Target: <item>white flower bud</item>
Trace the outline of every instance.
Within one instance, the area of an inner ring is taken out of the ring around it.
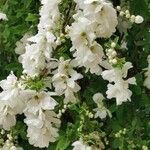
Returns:
[[[135,17],[135,23],[137,24],[141,24],[144,20],[142,16],[138,15]]]
[[[120,13],[120,16],[124,16],[124,12],[122,10]]]
[[[110,59],[108,60],[112,60],[113,59],[112,56],[107,57]]]
[[[68,108],[67,107],[67,105],[64,105],[64,109]]]
[[[128,11],[130,10],[127,10],[125,11],[126,15],[131,13]]]
[[[65,109],[62,109],[62,113],[65,113]]]
[[[113,49],[108,49],[108,52],[111,53],[113,52]]]
[[[112,53],[112,57],[115,57],[117,55],[116,51],[113,51]]]
[[[2,136],[3,135],[5,134],[5,130],[2,129],[1,132]]]
[[[112,62],[114,64],[118,63],[117,62],[117,59],[113,59]]]
[[[11,150],[15,150],[18,149],[14,146],[11,146],[10,149]]]
[[[112,60],[109,60],[110,65],[112,62]]]
[[[116,7],[119,12],[121,9],[121,8],[122,7],[118,6]]]
[[[116,47],[116,43],[114,42],[112,42],[111,45],[112,48],[115,48]]]
[[[126,14],[126,18],[130,19],[128,18],[130,18],[130,14]]]
[[[131,22],[135,22],[135,15],[131,15],[130,20]]]
[[[59,36],[56,41],[56,45],[61,45],[61,40]]]
[[[89,118],[93,118],[95,116],[91,113],[89,113]]]

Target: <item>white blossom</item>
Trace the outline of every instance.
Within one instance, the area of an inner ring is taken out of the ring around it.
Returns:
[[[43,147],[48,147],[50,142],[55,142],[57,137],[58,137],[58,128],[60,124],[60,120],[55,117],[57,116],[54,111],[43,111],[45,112],[40,111],[35,115],[31,113],[26,113],[26,119],[24,120],[28,127],[27,132],[27,137],[29,138],[29,142],[30,144],[35,146],[36,147],[45,148]]]
[[[102,119],[106,118],[106,117],[108,114],[111,118],[111,114],[109,110],[104,106],[103,102],[104,98],[102,94],[100,93],[96,93],[95,95],[94,93],[93,99],[95,103],[96,103],[98,107],[94,109],[93,109],[96,113],[95,114],[95,118],[99,118],[98,117]]]
[[[132,91],[129,90],[128,87],[129,89],[129,84],[136,84],[136,80],[135,77],[129,78],[130,79],[125,79],[127,76],[128,70],[133,67],[131,63],[130,62],[126,62],[123,67],[122,69],[116,68],[110,69],[112,70],[107,70],[102,73],[102,76],[104,80],[108,80],[110,82],[107,87],[108,88],[107,93],[106,91],[107,97],[108,99],[115,98],[116,98],[116,101],[117,105],[121,105],[122,103],[127,101],[131,101]]]
[[[42,3],[43,4],[40,11],[40,21],[38,25],[38,34],[28,39],[31,43],[32,42],[31,44],[27,44],[25,48],[25,53],[20,56],[20,60],[23,66],[24,71],[22,72],[25,73],[31,76],[37,76],[45,69],[49,71],[54,67],[50,65],[52,58],[52,53],[53,49],[55,49],[57,45],[56,41],[57,39],[53,32],[53,31],[58,20],[60,15],[59,16],[59,12],[58,5],[60,1],[56,0],[57,1],[49,0],[42,0],[41,4]]]
[[[113,7],[111,3],[107,2],[104,0],[75,0],[75,1],[79,6],[79,8],[83,9],[83,13],[85,17],[89,19],[95,26],[95,30],[97,37],[109,37],[116,31],[115,27],[116,28],[118,22],[117,19],[117,15],[116,11]]]
[[[82,140],[78,140],[80,141],[76,141],[71,145],[74,147],[73,150],[92,150],[92,147],[88,146],[89,145],[84,144]]]
[[[33,91],[32,97],[29,99],[26,105],[26,107],[24,111],[25,115],[27,113],[31,113],[35,115],[40,111],[43,110],[53,110],[57,104],[57,102],[50,96],[53,96],[51,95],[56,96],[56,94],[52,92],[45,92],[43,91],[39,92]]]
[[[104,55],[103,50],[103,49],[100,44],[99,44],[95,41],[96,36],[94,33],[94,28],[89,20],[83,17],[79,17],[78,20],[78,22],[73,23],[70,29],[69,35],[71,38],[73,46],[70,50],[74,52],[73,56],[75,57],[74,61],[76,65],[77,66],[82,67],[82,66],[86,67],[86,72],[89,71],[98,75],[100,75],[102,71],[100,64],[102,63]]]
[[[58,125],[60,124],[60,120],[56,118],[57,114],[53,111],[57,103],[51,96],[55,96],[56,94],[52,92],[45,92],[43,91],[39,92],[33,91],[33,93],[32,97],[28,100],[24,113],[26,117],[26,119],[24,120],[28,127],[27,132],[27,137],[29,137],[29,143],[35,146],[36,147],[41,147],[39,148],[47,147],[49,146],[49,142],[55,142],[57,137],[58,137]]]
[[[0,94],[0,125],[2,125],[5,130],[9,130],[10,128],[16,124],[16,115],[18,114],[22,114],[25,107],[25,104],[28,99],[31,95],[31,91],[29,90],[25,90],[25,88],[18,80],[17,82],[17,78],[12,72],[7,78],[6,80],[2,80],[0,83],[0,87],[1,86],[3,90]]]
[[[8,20],[8,19],[6,15],[7,14],[2,13],[1,11],[0,13],[0,20]]]
[[[77,4],[78,11],[77,12],[73,17],[76,21],[70,26],[68,34],[71,39],[73,47],[70,49],[73,54],[76,65],[80,67],[84,66],[86,68],[86,72],[89,71],[98,75],[100,75],[102,71],[101,67],[102,65],[107,66],[107,62],[103,60],[105,59],[102,46],[95,41],[97,37],[109,37],[116,31],[117,21],[117,15],[115,10],[112,6],[112,4],[101,0],[74,0]]]
[[[144,86],[148,88],[149,90],[150,88],[150,54],[147,59],[148,63],[148,68],[144,69],[146,70],[145,75],[146,78],[144,82]]]
[[[75,93],[76,93],[80,90],[80,86],[76,83],[77,80],[82,78],[82,75],[78,73],[72,68],[74,68],[74,64],[69,60],[65,60],[62,58],[61,57],[59,62],[58,69],[53,73],[55,73],[52,79],[54,87],[55,87],[55,90],[57,94],[62,95],[64,94],[65,96],[64,102],[67,103],[68,103],[69,101],[74,103],[78,100],[77,99],[74,94]]]
[[[15,50],[16,54],[19,54],[20,55],[25,53],[25,47],[28,41],[28,37],[29,38],[32,36],[31,33],[26,33],[20,40],[16,42],[16,46]]]

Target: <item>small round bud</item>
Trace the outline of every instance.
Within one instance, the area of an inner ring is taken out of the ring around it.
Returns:
[[[109,60],[110,65],[112,62],[112,60]]]
[[[124,16],[125,13],[122,11],[121,10],[119,15],[121,16]]]
[[[109,56],[108,59],[111,60],[114,58],[111,56]]]
[[[117,139],[119,137],[118,133],[116,133],[115,136]]]
[[[61,42],[64,43],[67,41],[64,39],[62,39]]]
[[[114,42],[112,42],[111,45],[112,48],[115,48],[116,47],[116,43]]]
[[[131,15],[130,20],[132,23],[135,22],[135,15]]]
[[[117,55],[116,51],[113,51],[112,53],[112,57],[115,57]]]
[[[16,150],[16,147],[15,146],[11,146],[10,149],[11,150]]]
[[[130,14],[126,14],[126,18],[130,19],[128,18],[130,18]]]
[[[113,51],[113,49],[108,49],[108,53],[112,53]]]
[[[62,109],[62,113],[65,113],[65,109]]]
[[[3,135],[5,134],[5,130],[2,129],[1,132],[2,136]]]
[[[93,118],[95,116],[91,113],[89,113],[89,118]]]
[[[126,10],[125,12],[126,14],[130,14],[129,10]]]
[[[116,7],[119,12],[121,9],[121,8],[122,7],[118,6]]]
[[[64,36],[63,32],[62,34],[61,32],[60,37],[63,38]]]
[[[56,41],[56,45],[61,45],[61,40],[59,36]]]
[[[78,128],[77,131],[80,132],[81,130],[81,128]]]
[[[117,59],[113,59],[112,62],[114,64],[118,63],[117,62]]]
[[[138,15],[138,16],[135,17],[135,22],[136,24],[140,24],[144,21],[143,17]]]
[[[68,103],[68,108],[71,107],[70,103],[69,105]]]
[[[64,109],[68,108],[67,107],[66,103],[64,106]]]

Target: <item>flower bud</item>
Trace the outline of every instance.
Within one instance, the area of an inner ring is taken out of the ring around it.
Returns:
[[[135,23],[137,24],[141,24],[144,20],[142,16],[138,15],[135,17]]]
[[[124,16],[124,12],[122,10],[120,13],[120,16]]]
[[[116,7],[119,12],[121,9],[121,8],[122,7],[118,6]]]
[[[116,47],[116,43],[114,42],[112,42],[111,45],[112,48],[115,48]]]

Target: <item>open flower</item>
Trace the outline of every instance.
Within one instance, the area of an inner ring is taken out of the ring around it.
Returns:
[[[107,97],[108,99],[115,98],[116,98],[116,101],[117,105],[121,105],[122,103],[127,101],[131,101],[132,91],[129,90],[129,84],[136,84],[136,80],[135,77],[130,78],[126,80],[127,79],[123,79],[127,77],[128,70],[133,67],[131,63],[130,62],[126,62],[123,67],[122,69],[116,68],[112,68],[114,69],[104,71],[102,74],[103,79],[108,80],[110,82],[107,87],[108,88],[107,93],[106,91]],[[110,84],[111,83],[113,84]]]
[[[111,112],[104,106],[103,102],[104,98],[102,94],[100,93],[96,93],[93,97],[94,102],[96,103],[98,107],[94,109],[93,109],[96,113],[95,114],[95,118],[99,118],[98,117],[102,119],[106,118],[106,117],[108,114],[111,118]]]

